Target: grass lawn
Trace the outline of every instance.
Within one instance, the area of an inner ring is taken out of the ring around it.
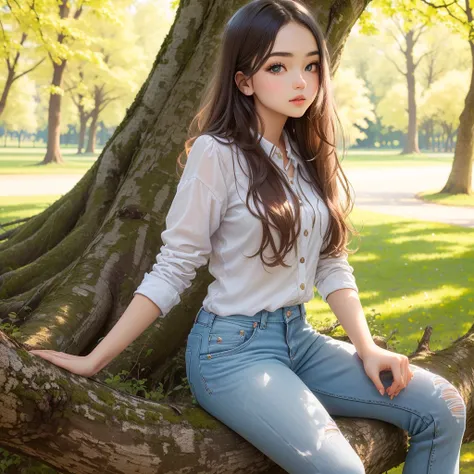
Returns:
[[[41,195],[37,196],[24,196],[18,197],[0,196],[0,225],[4,223],[31,216],[40,212],[61,197],[61,195]],[[6,231],[16,227],[16,225],[6,227]]]
[[[445,193],[439,193],[435,190],[426,190],[428,191],[421,192],[417,194],[417,197],[423,200],[434,203],[439,204],[451,206],[461,206],[474,207],[474,194],[468,195],[463,194],[453,195]]]
[[[61,165],[51,164],[44,166],[39,165],[43,158],[46,151],[46,147],[8,147],[0,148],[0,174],[84,174],[92,165],[102,150],[98,149],[92,154],[76,155],[76,147],[62,147],[61,150],[65,163]],[[349,150],[342,162],[344,168],[360,167],[425,166],[445,165],[452,163],[453,153],[423,153],[419,155],[400,155],[400,150]]]
[[[13,174],[83,174],[92,166],[102,150],[97,148],[95,153],[91,154],[76,155],[77,148],[61,148],[61,152],[65,163],[61,165],[57,164],[39,165],[43,159],[46,152],[46,147],[29,147],[21,148],[8,147],[4,148],[0,148],[0,175]]]
[[[450,345],[453,340],[462,335],[470,328],[474,320],[474,249],[472,245],[474,238],[474,229],[412,220],[355,209],[352,214],[352,221],[361,234],[360,244],[355,238],[350,248],[359,247],[358,253],[349,256],[349,261],[353,267],[360,293],[359,295],[373,334],[387,335],[394,329],[398,330],[391,342],[397,353],[407,354],[415,349],[425,327],[430,324],[433,328],[430,348],[436,350]],[[336,320],[329,307],[316,292],[315,298],[306,304],[309,319],[316,328]],[[474,442],[462,447],[461,474],[474,474]],[[389,471],[390,474],[402,474],[402,465]],[[335,334],[344,334],[340,326]]]
[[[453,158],[453,153],[438,153],[424,152],[418,155],[414,154],[406,155],[400,155],[401,150],[357,150],[348,150],[346,155],[342,160],[342,164],[343,168],[362,167],[372,168],[377,167],[392,167],[401,166],[405,167],[410,166],[442,166],[451,165]],[[341,153],[339,150],[339,158],[342,159]]]

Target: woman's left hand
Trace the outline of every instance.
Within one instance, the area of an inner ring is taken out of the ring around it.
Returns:
[[[381,394],[384,395],[384,387],[379,376],[380,371],[387,370],[391,370],[394,379],[392,385],[385,390],[392,400],[402,389],[406,387],[414,375],[409,366],[409,359],[404,355],[392,352],[375,345],[365,351],[360,357],[363,362],[365,371],[368,376],[373,382]]]

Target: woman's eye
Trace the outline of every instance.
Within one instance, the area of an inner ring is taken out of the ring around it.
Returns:
[[[276,63],[268,67],[267,71],[272,72],[270,73],[277,74],[281,72],[282,71],[278,68],[284,67],[284,65],[280,63]],[[314,71],[318,71],[317,70],[320,65],[320,63],[318,62],[313,62],[306,67],[309,67],[314,65],[316,66],[314,70]],[[279,70],[275,70],[276,67]]]
[[[280,72],[279,70],[277,71],[274,70],[274,68],[281,68],[283,65],[279,63],[271,65],[268,69],[268,71],[275,74]]]

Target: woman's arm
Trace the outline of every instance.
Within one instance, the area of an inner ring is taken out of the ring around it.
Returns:
[[[212,250],[211,237],[219,226],[227,206],[227,187],[213,137],[204,134],[196,139],[190,151],[187,162],[166,218],[166,228],[161,235],[163,243],[151,271],[146,273],[133,298],[123,314],[106,336],[87,356],[79,356],[51,350],[34,350],[30,351],[74,373],[87,376],[93,375],[107,365],[132,342],[158,317],[163,318],[180,302],[180,294],[190,286],[198,268],[207,263]]]
[[[341,324],[362,359],[366,351],[376,345],[372,338],[360,300],[357,292],[352,289],[344,288],[332,292],[327,298],[327,302]]]
[[[94,375],[107,365],[121,352],[130,344],[161,314],[161,310],[150,300],[146,297],[139,294],[135,295],[125,311],[117,322],[97,346],[87,356],[80,356],[52,350],[31,350],[28,352],[41,357],[73,373],[84,376],[90,377]]]
[[[343,252],[339,257],[320,257],[317,267],[315,278],[315,286],[325,302],[327,302],[346,332],[361,358],[367,350],[375,345],[369,330],[362,306],[359,299],[358,292],[358,287],[353,273],[354,269],[348,262],[348,256],[347,252]]]
[[[142,333],[161,315],[161,311],[159,307],[149,299],[141,294],[137,294],[133,298],[123,314],[117,322],[97,346],[92,351],[88,356],[92,362],[95,373],[100,371],[107,365],[129,345]]]

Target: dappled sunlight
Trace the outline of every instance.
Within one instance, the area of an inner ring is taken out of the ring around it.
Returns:
[[[349,261],[352,262],[361,262],[377,261],[381,259],[381,258],[378,254],[363,252],[365,253],[357,253],[353,255],[349,256]]]
[[[352,214],[352,221],[361,234],[360,248],[356,254],[349,256],[359,290],[359,296],[372,333],[387,337],[391,336],[390,343],[392,350],[407,354],[415,349],[426,326],[433,326],[433,332],[430,342],[431,350],[438,350],[448,346],[470,328],[474,319],[474,250],[472,244],[474,240],[474,230],[450,225],[417,221],[365,211],[355,208]],[[337,321],[329,305],[324,302],[316,291],[315,297],[306,304],[309,322],[316,328],[327,327]],[[339,327],[333,335],[344,335],[343,327]]]
[[[49,328],[45,326],[41,326],[34,335],[27,339],[27,340],[23,342],[27,345],[34,347],[42,347],[46,343],[50,341],[53,336],[52,332]]]
[[[420,262],[428,260],[434,261],[452,258],[453,257],[457,257],[461,256],[464,252],[463,248],[458,246],[459,247],[453,246],[452,252],[444,251],[438,254],[434,254],[429,252],[425,253],[418,253],[403,257],[407,260],[414,262]]]
[[[443,233],[443,229],[439,229],[439,232],[432,232],[428,233],[425,227],[425,232],[415,236],[414,234],[406,235],[400,233],[398,237],[391,237],[386,240],[387,243],[399,245],[399,244],[410,243],[417,243],[422,242],[437,243],[443,245],[443,247],[450,247],[458,249],[459,254],[459,246],[463,251],[472,250],[472,235],[466,234],[459,234],[459,240],[451,241],[448,237],[447,233]],[[397,234],[394,230],[391,234]],[[413,229],[410,225],[410,229],[413,230]]]

